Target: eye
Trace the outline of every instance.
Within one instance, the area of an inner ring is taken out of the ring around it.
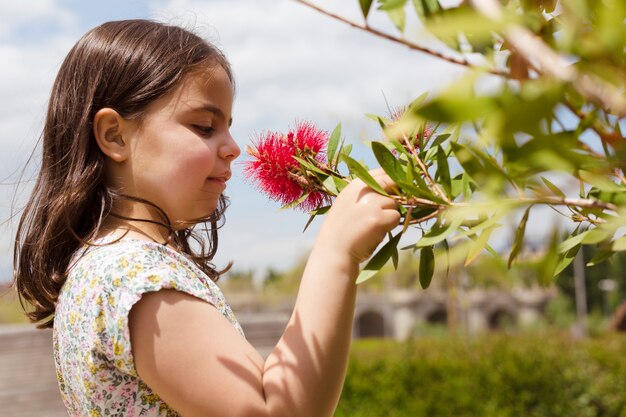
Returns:
[[[194,125],[192,125],[192,128],[204,136],[211,136],[215,130],[212,126]]]

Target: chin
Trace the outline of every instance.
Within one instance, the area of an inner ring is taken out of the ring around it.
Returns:
[[[209,217],[215,212],[216,208],[208,212],[204,213],[200,213],[192,219],[188,220],[180,220],[173,224],[173,228],[176,230],[180,230],[192,227],[197,224],[206,222]]]

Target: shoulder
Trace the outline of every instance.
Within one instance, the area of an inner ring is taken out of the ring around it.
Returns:
[[[173,250],[157,243],[138,240],[123,240],[115,243],[87,247],[76,254],[75,258],[69,269],[67,279],[62,290],[61,299],[80,299],[84,297],[99,303],[104,299],[115,300],[108,303],[110,308],[119,308],[126,309],[137,301],[144,293],[166,289],[180,290],[215,305],[221,304],[221,293],[215,283],[189,259]]]
[[[199,286],[206,287],[206,281],[210,279],[185,256],[163,245],[153,242],[130,239],[108,244],[87,247],[76,255],[75,260],[70,266],[68,279],[84,278],[88,277],[96,283],[106,287],[131,286],[147,280],[155,284],[167,278],[173,282],[181,280],[193,282],[198,281]]]
[[[160,267],[173,269],[184,268],[184,256],[164,245],[153,242],[134,239],[129,239],[116,242],[106,243],[97,242],[92,246],[85,247],[76,254],[73,262],[70,266],[70,275],[76,270],[88,268],[92,271],[107,270],[131,270],[146,267]]]

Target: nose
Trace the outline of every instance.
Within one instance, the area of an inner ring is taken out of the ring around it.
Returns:
[[[241,150],[234,139],[229,133],[224,144],[220,150],[220,155],[223,159],[231,161],[237,158],[241,154]]]

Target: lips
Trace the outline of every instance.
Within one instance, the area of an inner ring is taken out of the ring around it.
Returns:
[[[206,178],[209,180],[215,180],[223,182],[226,182],[231,178],[232,174],[230,171],[226,171],[226,172],[213,176]]]
[[[230,171],[228,171],[214,176],[208,177],[207,180],[208,181],[212,183],[217,184],[225,188],[226,186],[226,182],[230,179],[232,175]]]

